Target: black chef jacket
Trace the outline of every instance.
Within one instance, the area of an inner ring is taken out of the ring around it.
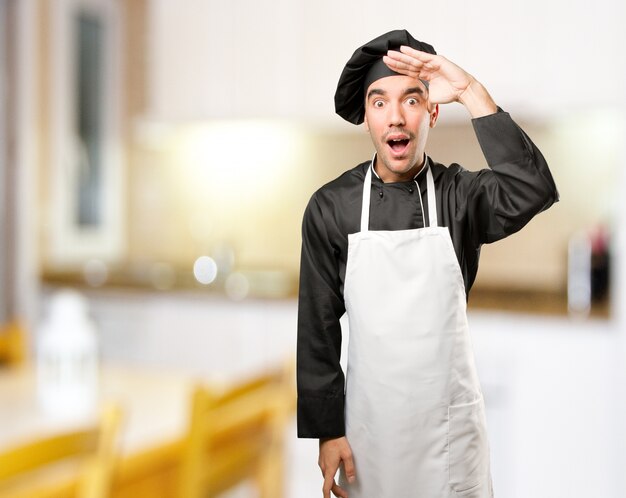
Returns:
[[[341,336],[340,317],[345,313],[343,287],[347,258],[348,234],[359,232],[364,177],[371,161],[367,161],[346,172],[314,193],[305,211],[303,221],[298,321],[297,368],[298,401],[297,418],[299,437],[321,438],[343,436],[345,432],[344,413],[344,375],[340,366]],[[468,294],[476,276],[481,245],[499,240],[519,230],[535,215],[558,201],[558,193],[545,159],[537,148],[506,112],[499,109],[497,113],[471,120],[489,168],[472,173],[455,163],[445,166],[427,158],[434,179],[438,220],[439,225],[448,227]],[[422,212],[415,181],[384,183],[374,174],[372,178],[370,212],[370,230],[397,230],[422,228],[428,218],[427,187],[425,167],[416,178],[426,212]]]

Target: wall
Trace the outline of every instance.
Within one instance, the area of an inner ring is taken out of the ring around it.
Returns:
[[[186,271],[200,254],[233,250],[238,266],[248,269],[274,269],[297,275],[301,216],[309,196],[316,188],[372,154],[367,134],[344,123],[332,113],[332,94],[343,64],[357,44],[401,23],[484,80],[497,102],[521,122],[550,161],[563,201],[531,223],[522,233],[496,245],[485,247],[477,286],[563,291],[565,283],[565,254],[568,238],[575,232],[603,223],[613,229],[616,174],[620,164],[615,151],[624,127],[610,109],[615,94],[621,92],[623,61],[610,50],[621,37],[617,24],[622,4],[603,0],[591,11],[576,1],[564,12],[559,6],[538,4],[506,5],[486,1],[456,6],[446,2],[423,5],[413,18],[414,4],[402,1],[392,9],[381,10],[373,1],[360,2],[300,4],[283,0],[250,3],[242,0],[224,4],[201,1],[136,0],[121,2],[124,46],[123,101],[110,104],[123,108],[121,128],[126,158],[128,188],[119,205],[127,204],[126,250],[118,262],[124,271],[161,262]],[[40,167],[41,260],[44,265],[51,246],[45,216],[54,207],[49,188],[52,177],[47,159],[51,144],[50,68],[45,53],[48,27],[40,22],[40,100],[37,124],[41,148]],[[443,108],[440,123],[430,139],[429,152],[441,162],[458,161],[472,170],[484,164],[463,108],[452,104]],[[590,60],[603,69],[601,77],[588,77],[582,87],[578,78],[579,60]],[[43,19],[50,14],[50,2],[42,2]],[[264,24],[256,21],[270,11],[273,15]],[[226,138],[218,129],[231,130]],[[584,43],[588,35],[595,43]]]
[[[310,195],[322,185],[360,162],[370,159],[373,149],[368,134],[361,127],[345,132],[280,121],[224,121],[173,126],[146,135],[137,147],[129,185],[134,195],[130,201],[129,260],[136,264],[163,261],[182,268],[189,267],[199,255],[219,251],[224,245],[233,249],[238,269],[271,268],[297,275],[299,263],[301,217]],[[484,248],[477,286],[561,292],[565,288],[568,240],[574,233],[603,224],[612,229],[615,222],[616,183],[619,167],[618,149],[623,125],[612,112],[582,113],[548,121],[520,123],[547,158],[561,194],[561,202],[532,221],[525,229],[505,240]],[[486,166],[468,117],[464,124],[449,121],[444,109],[439,124],[431,134],[426,152],[443,163],[458,162],[472,171]],[[245,154],[239,154],[238,147],[247,149]]]

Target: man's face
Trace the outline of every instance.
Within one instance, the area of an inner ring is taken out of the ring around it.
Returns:
[[[422,164],[429,128],[435,125],[438,113],[438,106],[431,106],[428,101],[428,91],[423,83],[417,79],[402,75],[393,75],[375,81],[367,88],[365,107],[365,126],[371,137],[377,152],[376,171],[384,182],[405,181],[412,179]]]

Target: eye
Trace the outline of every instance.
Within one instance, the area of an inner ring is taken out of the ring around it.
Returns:
[[[381,100],[376,100],[375,102],[374,100],[373,106],[377,108],[382,108],[384,104],[385,103]]]
[[[407,103],[412,106],[416,105],[418,104],[418,100],[416,98],[412,97],[408,99],[407,98]]]

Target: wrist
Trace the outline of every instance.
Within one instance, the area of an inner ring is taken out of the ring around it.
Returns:
[[[345,436],[333,436],[331,437],[327,437],[319,438],[319,443],[320,445],[326,442],[335,440],[335,441],[340,439]]]
[[[472,118],[477,118],[496,113],[497,111],[497,106],[488,92],[482,84],[472,77],[470,84],[466,88],[458,97],[458,102],[465,106]]]

